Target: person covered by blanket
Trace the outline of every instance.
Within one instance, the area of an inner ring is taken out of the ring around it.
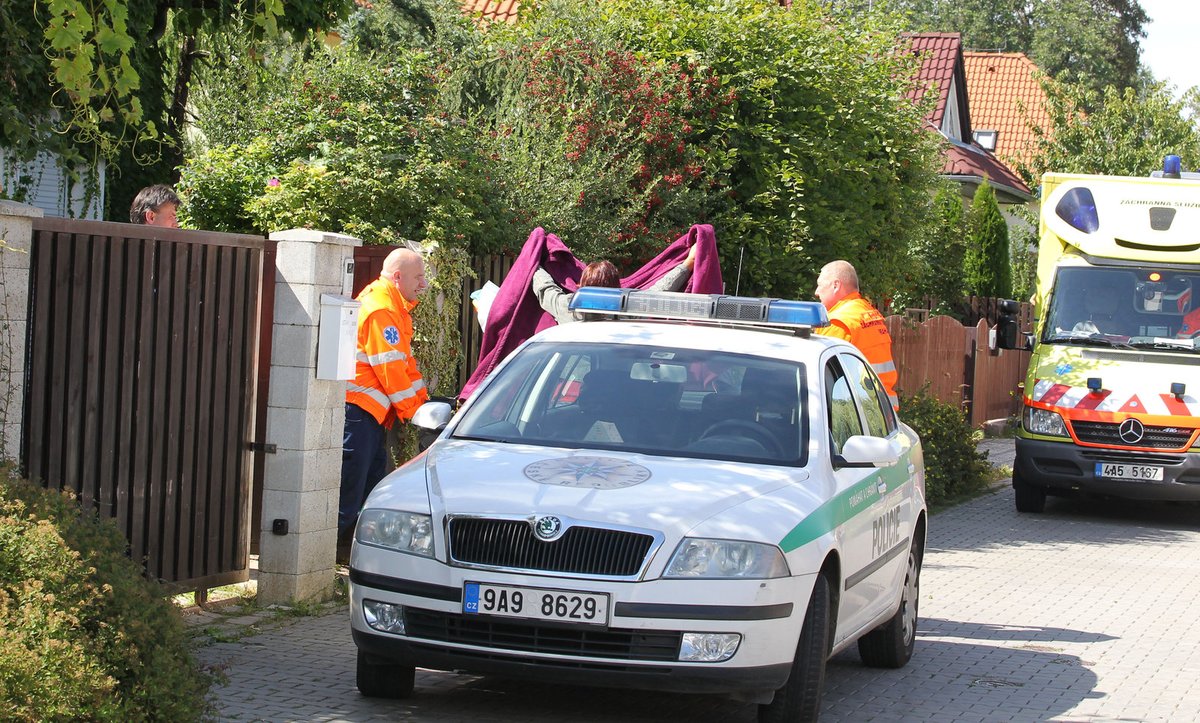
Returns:
[[[558,324],[583,320],[583,316],[570,310],[569,306],[573,293],[566,291],[558,285],[547,271],[540,267],[533,274],[531,289],[543,310],[550,314]],[[686,258],[652,285],[649,290],[660,291],[679,291],[685,288],[694,267],[697,245],[693,243]],[[606,260],[589,263],[581,274],[578,287],[586,286],[616,288],[620,286],[620,275],[615,265]]]

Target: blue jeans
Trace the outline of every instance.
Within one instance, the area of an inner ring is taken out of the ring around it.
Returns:
[[[387,464],[384,427],[378,423],[372,415],[354,404],[346,403],[338,524],[339,537],[348,536],[355,526],[359,512],[368,494],[387,473]]]

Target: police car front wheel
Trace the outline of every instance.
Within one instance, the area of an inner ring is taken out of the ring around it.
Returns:
[[[758,717],[759,723],[792,723],[800,721],[816,721],[819,713],[827,658],[830,651],[830,633],[831,597],[829,583],[823,574],[817,576],[805,616],[790,676],[787,683],[775,693],[772,703],[759,705]]]
[[[356,685],[361,694],[367,697],[394,699],[403,699],[412,696],[415,683],[415,667],[397,664],[381,659],[359,650],[357,654]]]

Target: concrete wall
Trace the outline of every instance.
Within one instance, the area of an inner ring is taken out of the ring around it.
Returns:
[[[25,339],[27,327],[30,257],[32,234],[32,220],[43,215],[41,209],[0,199],[0,459],[18,460],[21,440],[23,408]]]

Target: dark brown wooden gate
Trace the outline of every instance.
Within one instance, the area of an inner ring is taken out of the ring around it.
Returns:
[[[148,576],[175,590],[203,589],[248,579],[250,497],[256,463],[253,441],[261,438],[266,375],[260,379],[260,324],[269,319],[274,277],[274,243],[260,237],[47,218],[35,220],[31,260],[29,334],[22,461],[28,476],[52,488],[74,490],[83,504],[116,521],[129,540],[131,557],[144,563]]]

